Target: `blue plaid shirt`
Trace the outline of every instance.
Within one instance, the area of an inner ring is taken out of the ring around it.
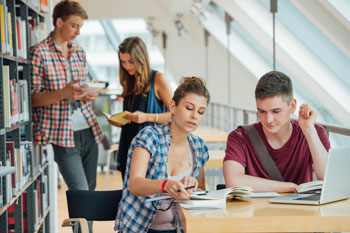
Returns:
[[[147,232],[152,221],[155,216],[157,210],[153,207],[151,202],[146,202],[147,198],[159,196],[162,194],[153,195],[149,197],[137,196],[131,195],[129,191],[129,180],[131,159],[133,152],[136,147],[141,147],[147,150],[151,154],[146,174],[146,179],[159,180],[164,180],[168,178],[167,172],[168,154],[172,136],[169,127],[169,122],[156,127],[152,126],[145,127],[136,135],[131,144],[129,149],[122,198],[118,207],[118,212],[116,217],[115,230],[121,230],[125,233],[134,232],[140,233]],[[195,156],[193,173],[190,175],[198,179],[201,168],[203,167],[209,158],[208,150],[207,147],[202,139],[192,134],[188,134],[188,140],[191,148]],[[160,205],[160,201],[156,205]]]

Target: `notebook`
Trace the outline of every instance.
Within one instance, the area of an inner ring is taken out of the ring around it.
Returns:
[[[345,147],[341,148],[334,148],[330,149],[327,162],[322,191],[306,194],[307,193],[293,194],[284,196],[276,197],[268,199],[269,202],[274,203],[304,204],[315,205],[319,205],[340,200],[346,199],[350,197],[350,184],[349,180],[350,174],[350,147]]]

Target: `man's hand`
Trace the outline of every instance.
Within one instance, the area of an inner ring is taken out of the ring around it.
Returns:
[[[87,92],[82,99],[82,100],[89,101],[87,102],[95,101],[99,94],[98,92]]]
[[[82,88],[78,86],[74,85],[80,82],[80,80],[71,80],[73,81],[69,82],[67,86],[62,89],[62,94],[64,98],[64,99],[73,100],[78,100],[82,99],[85,95],[85,91],[86,93],[88,89],[86,88]]]
[[[317,113],[312,107],[310,103],[305,103],[300,106],[298,121],[298,123],[303,132],[312,128],[313,128],[317,117]]]
[[[147,121],[147,117],[146,113],[140,111],[136,111],[132,113],[125,116],[124,118],[136,123],[143,123]]]

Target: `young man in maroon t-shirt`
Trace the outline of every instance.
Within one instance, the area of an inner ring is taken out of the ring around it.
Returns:
[[[298,120],[290,120],[290,114],[295,112],[296,108],[296,101],[293,97],[293,90],[291,81],[288,76],[280,72],[273,71],[263,75],[256,86],[255,93],[258,114],[260,122],[253,124],[263,141],[268,151],[285,181],[286,182],[271,180],[268,174],[262,164],[259,157],[249,139],[246,132],[243,128],[239,128],[231,132],[228,137],[225,157],[223,167],[223,171],[227,188],[228,187],[244,185],[251,186],[255,192],[273,191],[280,192],[294,192],[297,185],[312,180],[312,173],[315,171],[317,178],[322,180],[324,176],[330,143],[326,131],[322,126],[315,124],[317,114],[310,104],[304,104],[300,106]]]

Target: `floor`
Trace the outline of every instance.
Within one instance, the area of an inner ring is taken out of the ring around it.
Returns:
[[[67,188],[63,180],[60,180],[61,187],[58,191],[58,233],[72,233],[71,228],[67,227],[60,227],[64,219],[68,218],[68,214],[65,191],[66,193]],[[93,223],[93,233],[101,233],[116,232],[113,230],[114,226],[114,221],[105,221],[99,222],[97,221]],[[109,190],[114,189],[122,189],[122,184],[121,173],[118,171],[114,172],[114,174],[111,173],[109,176],[108,188]],[[105,190],[105,173],[99,173],[97,176],[97,185],[96,190]]]

